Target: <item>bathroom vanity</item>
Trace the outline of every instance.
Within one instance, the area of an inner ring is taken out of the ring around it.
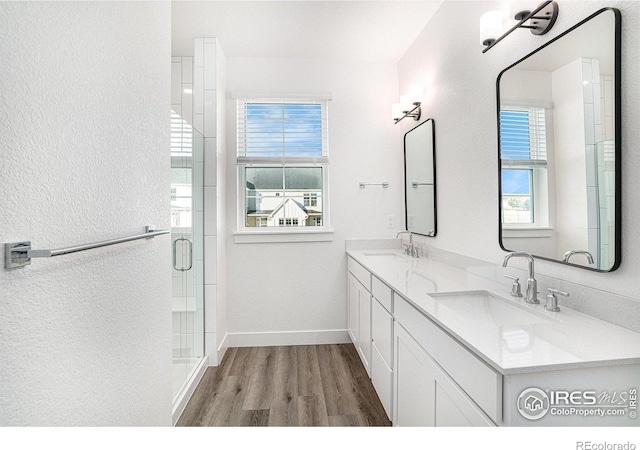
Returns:
[[[492,276],[479,276],[457,267],[425,257],[415,258],[404,255],[399,248],[365,250],[348,249],[348,331],[386,411],[395,426],[640,426],[637,418],[636,393],[640,383],[640,334],[564,307],[558,312],[545,312],[544,304],[534,305],[509,295],[509,286],[493,281],[503,277],[497,265]]]

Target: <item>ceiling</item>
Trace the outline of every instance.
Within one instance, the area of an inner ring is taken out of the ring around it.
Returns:
[[[259,0],[255,1],[230,0],[224,1],[188,1],[172,0],[172,56],[192,56],[194,37],[217,37],[227,57],[271,57],[373,61],[397,63],[440,6],[443,0],[383,1],[288,0],[282,1]]]

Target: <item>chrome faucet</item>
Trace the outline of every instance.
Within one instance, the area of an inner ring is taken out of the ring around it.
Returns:
[[[413,241],[413,234],[411,231],[405,230],[407,231],[400,231],[396,234],[396,238],[397,238],[402,234],[406,233],[409,234],[409,243],[408,245],[404,245],[404,253],[412,257],[417,258],[419,257],[419,248],[414,246]]]
[[[536,304],[540,303],[537,297],[537,280],[535,279],[534,264],[534,259],[532,255],[528,253],[524,252],[511,252],[506,255],[503,261],[503,267],[507,267],[508,261],[513,257],[523,257],[528,259],[528,272],[527,287],[525,299],[525,303],[531,303]]]
[[[593,256],[587,251],[573,250],[569,251],[567,251],[563,256],[563,262],[569,262],[569,260],[573,255],[578,254],[582,254],[586,256],[589,264],[593,264],[594,262]]]

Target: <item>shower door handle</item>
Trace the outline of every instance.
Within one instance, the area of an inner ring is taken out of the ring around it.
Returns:
[[[173,244],[173,266],[174,270],[183,272],[187,271],[191,269],[193,265],[193,243],[190,239],[182,237],[175,240]],[[186,241],[189,245],[189,263],[188,267],[184,267],[184,264],[181,268],[177,267],[177,245],[178,241]]]
[[[184,238],[188,243],[189,245],[189,266],[183,269],[183,271],[187,271],[191,269],[193,266],[193,243],[190,239]]]

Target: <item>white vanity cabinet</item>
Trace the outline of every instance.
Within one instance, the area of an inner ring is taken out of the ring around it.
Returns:
[[[490,417],[498,418],[501,413],[501,389],[502,377],[487,366],[439,328],[379,279],[356,261],[348,257],[348,331],[383,406],[388,415],[396,426],[443,426],[496,425]]]
[[[372,300],[371,295],[371,274],[362,266],[351,258],[348,258],[348,268],[349,272],[348,281],[348,332],[355,346],[369,376],[371,376],[371,304]]]
[[[372,311],[371,328],[372,338],[371,361],[371,375],[372,383],[389,418],[392,417],[393,359],[393,325],[394,321],[392,313],[393,295],[392,290],[374,276],[372,276]]]
[[[349,257],[348,262],[349,273],[348,278],[349,287],[348,292],[348,332],[368,373],[384,408],[388,416],[392,418],[393,358],[392,354],[393,338],[392,293],[391,289],[370,273],[362,266]]]
[[[411,259],[397,251],[381,250],[366,252],[355,250],[349,251],[349,332],[367,369],[382,405],[395,426],[639,426],[640,334],[567,308],[560,313],[545,313],[542,306],[525,306],[499,294],[506,287],[441,262],[425,258]]]

